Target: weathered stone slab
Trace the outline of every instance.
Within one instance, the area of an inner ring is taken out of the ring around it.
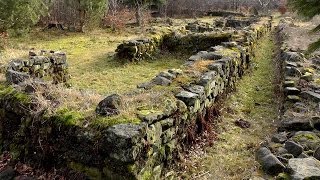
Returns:
[[[186,91],[182,91],[176,95],[176,97],[186,103],[186,105],[191,106],[193,106],[198,98],[199,98],[199,95],[198,94]]]
[[[271,152],[268,148],[264,147],[262,147],[257,151],[256,156],[257,161],[259,162],[262,167],[268,174],[275,175],[284,171],[285,167]]]
[[[292,141],[286,141],[285,144],[285,146],[284,146],[286,150],[294,156],[297,157],[303,152],[303,147],[297,143],[296,143]]]
[[[297,131],[304,130],[306,131],[314,129],[313,128],[310,119],[306,118],[303,118],[293,117],[291,118],[285,119],[281,122],[280,127],[280,129],[291,130],[295,130]]]
[[[145,134],[146,130],[146,126],[143,124],[138,125],[132,124],[118,124],[120,125],[116,125],[109,127],[105,135],[106,141],[108,143],[107,146],[109,147],[108,152],[111,158],[118,160],[121,162],[126,162],[124,163],[132,162],[136,159],[139,153],[141,152],[142,146],[138,146],[141,142],[142,136]]]
[[[314,179],[320,179],[320,161],[312,157],[308,158],[294,158],[289,160],[288,164],[288,168],[289,168],[291,172],[291,176],[292,180]]]
[[[15,84],[18,84],[27,80],[30,79],[30,75],[27,74],[22,72],[18,72],[13,70],[8,69],[10,70],[7,70],[6,75],[7,82]]]
[[[303,91],[301,94],[301,96],[305,98],[310,99],[315,102],[318,103],[320,102],[320,94],[310,91]]]

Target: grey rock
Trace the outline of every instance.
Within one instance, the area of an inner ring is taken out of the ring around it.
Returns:
[[[319,146],[315,151],[313,156],[318,160],[320,160],[320,144]]]
[[[176,99],[177,97],[180,101],[181,100],[189,106],[193,106],[195,103],[195,102],[199,97],[199,95],[198,94],[186,91],[182,91],[176,95]]]
[[[313,151],[317,148],[320,143],[320,139],[317,135],[316,133],[309,131],[298,131],[300,132],[296,132],[292,138],[295,142],[297,142],[301,145],[307,150],[311,150]]]
[[[217,74],[218,73],[214,71],[210,71],[208,72],[207,72],[200,77],[200,80],[198,84],[202,86],[206,86],[207,84],[212,82],[215,78]]]
[[[22,72],[19,72],[12,70],[9,69],[6,73],[6,79],[8,83],[18,84],[23,82],[29,79],[30,79],[30,75],[27,74]]]
[[[284,171],[285,167],[270,151],[270,150],[264,147],[262,147],[257,151],[256,156],[257,161],[259,162],[262,167],[268,174],[275,175]]]
[[[226,47],[229,48],[236,47],[237,46],[237,42],[233,41],[231,42],[222,42],[221,44]]]
[[[211,52],[219,51],[226,48],[222,47],[224,46],[219,45],[218,46],[210,47],[209,50]]]
[[[10,61],[8,66],[8,70],[9,69],[16,71],[20,71],[20,70],[24,65],[24,60],[20,59],[14,59]]]
[[[290,168],[291,174],[291,179],[294,180],[312,179],[317,180],[315,179],[320,179],[320,161],[312,157],[308,158],[294,158],[289,160],[288,165],[289,170]]]
[[[297,52],[284,52],[283,54],[283,58],[288,61],[295,62],[299,62],[303,61],[303,57]]]
[[[177,76],[174,74],[172,74],[168,72],[162,72],[157,75],[158,76],[163,77],[167,79],[172,80],[176,78]]]
[[[303,131],[313,130],[312,123],[311,125],[311,120],[307,118],[299,117],[292,117],[290,118],[284,119],[281,123],[279,129],[282,130],[299,131],[305,130]]]
[[[287,141],[285,144],[285,149],[287,149],[287,151],[296,157],[297,157],[303,152],[303,148],[302,146],[298,144],[293,141]]]
[[[122,105],[122,99],[119,95],[115,94],[114,94],[107,97],[99,103],[96,109],[96,113],[100,115],[107,116],[111,116],[120,114],[120,109]]]
[[[300,158],[308,158],[310,156],[306,155],[308,154],[302,153],[297,157]]]
[[[193,55],[187,60],[192,61],[197,61],[202,59],[203,58],[199,55]]]
[[[285,142],[287,139],[287,133],[283,132],[280,133],[276,134],[275,134],[272,136],[271,141],[277,143],[281,143],[281,144]]]
[[[217,60],[222,58],[223,56],[220,54],[215,52],[201,51],[199,52],[195,55],[192,56],[187,60],[191,61],[206,60]]]
[[[290,66],[286,66],[285,69],[285,76],[296,76],[301,77],[302,75],[301,71],[297,68],[295,67]]]
[[[288,66],[293,67],[297,67],[298,66],[296,62],[285,61],[285,65]]]
[[[143,124],[138,125],[132,124],[118,124],[120,125],[115,125],[108,128],[105,134],[106,146],[106,150],[110,157],[119,161],[129,163],[127,162],[132,162],[137,158],[143,147],[142,145],[139,146],[146,132],[146,126]]]
[[[302,97],[308,99],[309,99],[317,103],[319,103],[320,101],[320,94],[310,91],[303,91],[301,94]]]
[[[183,74],[183,71],[180,69],[171,69],[169,70],[168,71],[168,72],[176,76]]]
[[[201,55],[201,57],[202,59],[207,60],[217,60],[222,58],[224,56],[220,54],[215,52],[208,52]]]
[[[205,96],[205,91],[203,86],[197,85],[191,85],[183,88],[187,89],[186,90],[191,92],[194,93],[198,94],[200,99],[203,99]]]
[[[158,85],[165,86],[169,86],[172,82],[172,81],[164,77],[159,76],[155,77],[153,80],[152,78],[152,83]]]
[[[320,131],[320,117],[319,116],[315,116],[314,118],[313,116],[311,120],[313,125],[315,129]]]
[[[137,88],[141,89],[145,89],[148,90],[155,86],[156,85],[150,82],[145,82],[147,83],[142,83],[138,85],[137,84]]]
[[[285,81],[284,83],[284,87],[294,87],[295,86],[295,82],[293,81]]]
[[[156,122],[161,120],[161,119],[165,118],[165,114],[162,112],[161,111],[157,112],[158,111],[154,112],[150,111],[151,112],[144,114],[146,113],[138,113],[138,115],[139,119],[144,120],[142,121],[149,123],[147,124],[152,124]]]
[[[300,94],[300,90],[295,87],[286,87],[285,89],[284,87],[284,92],[288,95],[299,95]]]
[[[277,150],[276,154],[280,155],[285,154],[289,153],[288,152],[285,148],[281,147],[280,146]]]
[[[223,65],[220,63],[215,63],[208,65],[208,69],[214,71],[218,72],[217,73],[217,74],[222,75],[224,74],[223,69]]]

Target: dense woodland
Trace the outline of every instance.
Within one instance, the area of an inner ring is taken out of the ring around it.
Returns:
[[[130,18],[135,17],[135,23],[142,26],[145,20],[151,15],[155,17],[160,16],[164,17],[193,16],[202,15],[210,11],[216,11],[222,9],[243,12],[248,12],[254,9],[255,11],[262,10],[275,9],[279,8],[286,3],[282,0],[196,0],[70,0],[33,0],[29,1],[23,0],[2,0],[0,3],[0,31],[2,33],[14,30],[16,34],[20,34],[24,31],[28,31],[34,24],[43,25],[55,24],[64,29],[68,29],[72,31],[84,31],[84,27],[109,26],[115,27],[130,22]]]

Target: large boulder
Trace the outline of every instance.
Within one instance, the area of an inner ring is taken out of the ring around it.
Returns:
[[[278,160],[276,156],[274,156],[268,148],[264,147],[263,147],[259,149],[256,154],[256,158],[257,160],[265,171],[269,174],[274,175],[276,175],[284,171],[285,170],[285,166]]]
[[[297,143],[296,143],[293,141],[287,141],[285,144],[285,149],[294,156],[297,157],[303,152],[303,147]]]
[[[313,125],[312,127],[311,119],[303,117],[290,117],[292,118],[287,118],[282,121],[280,126],[279,129],[281,130],[298,131],[304,131],[313,130]]]
[[[308,158],[294,158],[289,160],[288,165],[289,170],[290,168],[291,174],[291,179],[294,180],[299,180],[312,179],[317,180],[315,179],[320,179],[320,161],[312,157]]]
[[[125,163],[132,162],[137,158],[143,147],[143,136],[145,135],[146,129],[146,125],[142,124],[138,125],[132,124],[120,124],[112,126],[108,128],[105,134],[106,146],[106,152],[111,158]]]
[[[118,115],[120,113],[120,109],[122,105],[122,99],[119,95],[115,94],[114,94],[107,97],[99,103],[96,109],[96,113],[100,115],[107,116]]]

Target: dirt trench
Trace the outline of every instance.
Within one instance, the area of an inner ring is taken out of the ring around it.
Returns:
[[[276,122],[279,118],[279,110],[281,99],[278,83],[280,78],[276,57],[277,47],[274,38],[274,34],[270,33],[263,37],[256,46],[255,51],[255,55],[251,71],[239,81],[235,92],[229,95],[224,103],[219,120],[220,124],[216,125],[217,139],[212,146],[204,150],[197,145],[185,156],[178,167],[179,171],[178,175],[180,179],[251,179],[260,173],[259,165],[255,160],[255,152],[261,142],[270,134],[276,130]]]

